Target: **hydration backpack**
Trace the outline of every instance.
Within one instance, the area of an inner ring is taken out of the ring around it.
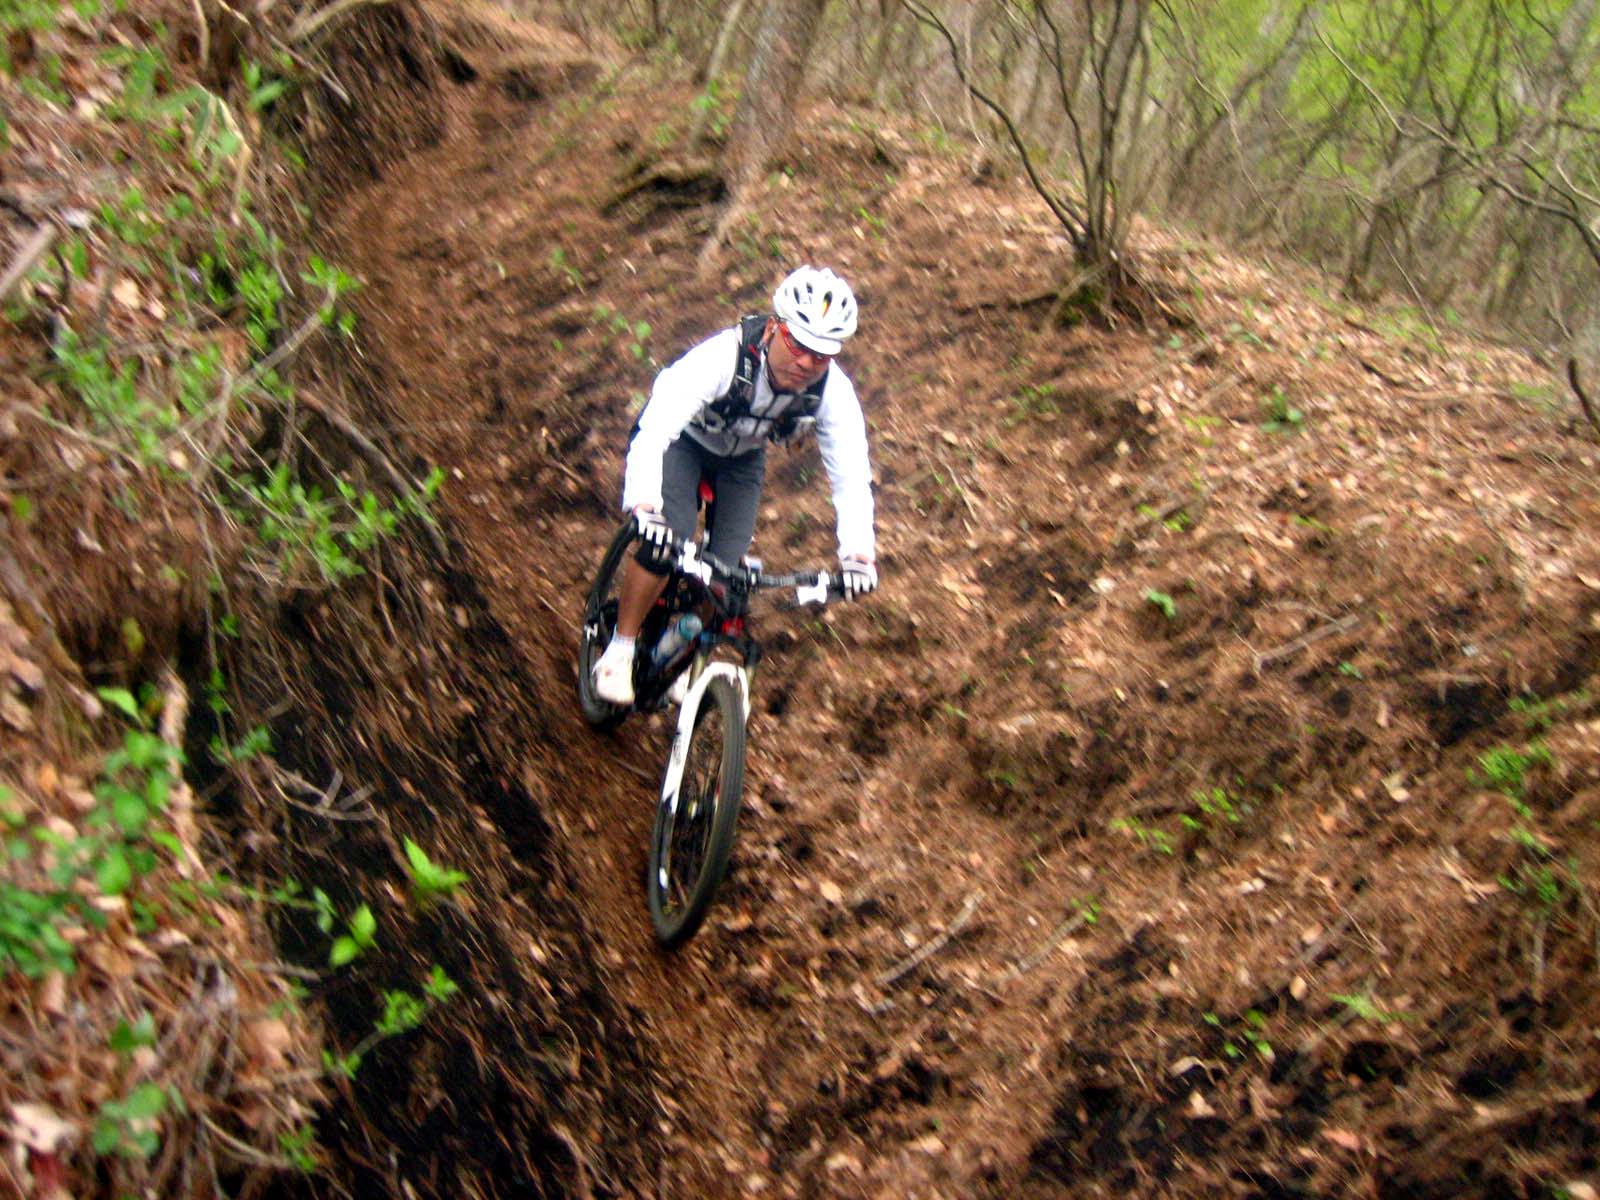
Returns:
[[[761,339],[768,316],[756,313],[740,320],[738,357],[733,381],[726,393],[710,403],[700,422],[711,432],[729,431],[739,436],[761,436],[780,444],[792,441],[814,425],[827,377],[826,372],[793,399],[787,408],[775,416],[759,416],[751,413],[761,356]]]

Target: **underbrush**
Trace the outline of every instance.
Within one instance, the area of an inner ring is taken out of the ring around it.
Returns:
[[[304,998],[382,939],[371,905],[286,878],[247,886],[228,877],[234,854],[197,814],[222,778],[260,785],[248,768],[274,751],[266,722],[244,719],[226,648],[286,602],[304,603],[369,570],[386,539],[429,518],[443,472],[412,479],[342,413],[305,354],[353,337],[353,277],[307,250],[299,149],[284,133],[317,78],[313,50],[296,36],[290,14],[212,29],[188,5],[82,1],[11,5],[0,13],[0,129],[11,186],[3,198],[11,253],[0,347],[14,385],[0,460],[4,513],[5,757],[0,794],[11,871],[0,892],[0,985],[12,1013],[0,1044],[13,1151],[26,1190],[156,1194],[226,1191],[263,1172],[318,1169],[314,1108],[378,1042],[410,1031],[456,991],[442,969],[378,992],[366,1037],[325,1051]],[[415,904],[445,902],[465,878],[406,843]],[[318,932],[306,964],[281,964],[268,927],[294,912]]]

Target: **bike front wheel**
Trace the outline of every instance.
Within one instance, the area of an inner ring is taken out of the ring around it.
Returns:
[[[592,674],[594,665],[609,642],[616,624],[624,557],[634,538],[632,524],[623,524],[608,547],[586,599],[576,665],[576,683],[580,708],[586,721],[596,729],[609,729],[620,723],[628,715],[628,709],[610,704],[595,693]]]
[[[700,695],[677,787],[664,785],[651,844],[648,885],[650,910],[658,942],[668,949],[679,945],[691,938],[703,921],[729,863],[742,789],[745,753],[745,717],[742,694],[736,682],[724,676],[716,676]]]

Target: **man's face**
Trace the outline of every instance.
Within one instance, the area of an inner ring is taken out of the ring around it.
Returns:
[[[810,350],[793,337],[782,322],[774,321],[768,345],[768,364],[775,390],[789,392],[800,392],[821,377],[831,363],[831,356],[823,355]]]

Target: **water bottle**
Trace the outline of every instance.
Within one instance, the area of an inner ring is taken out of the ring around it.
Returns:
[[[661,667],[671,662],[690,643],[699,635],[703,627],[702,619],[696,613],[690,612],[681,615],[668,626],[652,651],[652,660],[655,666]]]

